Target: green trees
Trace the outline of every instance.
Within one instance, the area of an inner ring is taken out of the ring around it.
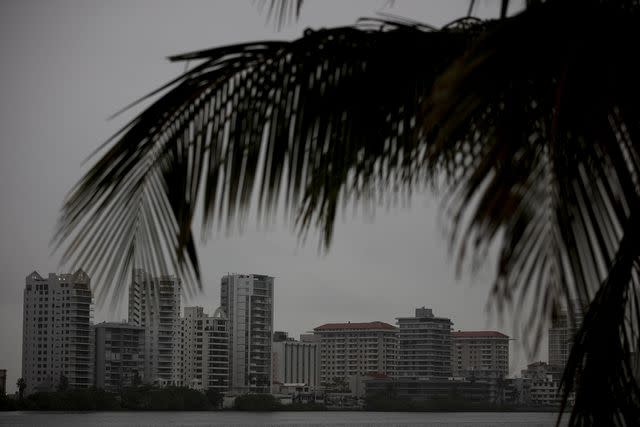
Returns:
[[[61,374],[59,380],[58,386],[57,387],[57,391],[62,392],[67,391],[69,388],[69,383],[68,379],[65,375]]]
[[[216,409],[221,409],[223,404],[224,399],[224,395],[220,392],[216,390],[210,390],[212,389],[205,391],[205,394],[209,402],[215,410]]]
[[[133,264],[153,272],[154,266],[179,273],[188,289],[200,288],[199,264],[191,226],[200,208],[205,228],[244,220],[255,194],[261,215],[273,215],[282,194],[286,211],[302,235],[313,225],[320,229],[325,246],[330,246],[336,212],[344,204],[357,199],[367,207],[434,185],[444,190],[444,210],[450,213],[451,243],[461,265],[470,260],[479,266],[492,246],[499,248],[492,295],[498,309],[515,305],[534,343],[539,343],[547,318],[562,304],[577,299],[587,310],[563,379],[566,392],[577,389],[571,424],[640,424],[640,391],[632,374],[630,353],[640,351],[640,261],[640,146],[640,64],[634,59],[640,36],[640,7],[635,1],[553,0],[528,2],[521,13],[488,21],[465,17],[438,30],[409,20],[363,20],[353,27],[307,31],[295,41],[266,41],[214,48],[175,56],[170,59],[198,64],[161,89],[156,100],[102,148],[102,156],[66,198],[55,240],[68,245],[62,260],[81,259],[87,271],[111,271],[98,285],[123,289]]]
[[[234,404],[234,409],[246,411],[273,411],[282,409],[282,406],[278,400],[271,394],[246,394],[236,397]]]

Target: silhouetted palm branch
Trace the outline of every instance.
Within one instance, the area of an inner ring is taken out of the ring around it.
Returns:
[[[352,199],[371,206],[443,179],[449,192],[444,204],[452,213],[452,241],[461,264],[469,247],[479,261],[494,242],[499,244],[499,261],[493,293],[499,307],[531,299],[534,307],[527,317],[538,343],[547,319],[560,302],[575,298],[589,306],[564,378],[565,392],[577,387],[572,424],[638,422],[639,392],[630,369],[630,352],[638,352],[639,296],[637,283],[640,155],[638,148],[640,71],[633,55],[640,36],[638,6],[634,3],[552,1],[544,3],[532,1],[524,13],[489,23],[467,18],[437,31],[413,21],[362,20],[357,26],[308,32],[295,42],[259,42],[212,49],[172,57],[178,61],[198,61],[198,65],[161,89],[164,94],[113,138],[103,156],[68,195],[55,240],[69,243],[62,260],[79,263],[99,282],[101,298],[120,295],[133,264],[153,272],[178,271],[191,292],[199,289],[200,275],[192,228],[198,202],[202,206],[205,236],[213,226],[242,225],[255,195],[260,215],[273,215],[282,192],[285,197],[285,214],[294,218],[303,236],[312,224],[321,230],[325,246],[330,244],[336,210]]]
[[[414,153],[419,149],[415,116],[435,76],[467,45],[468,35],[454,28],[436,33],[404,24],[370,20],[361,22],[359,26],[307,32],[303,38],[292,42],[260,42],[212,49],[171,57],[175,61],[202,61],[198,65],[161,89],[168,91],[116,135],[105,154],[72,191],[64,206],[56,242],[72,239],[62,259],[79,262],[98,279],[110,278],[133,263],[151,271],[165,272],[171,268],[181,272],[189,290],[198,289],[199,269],[191,228],[198,197],[202,195],[204,225],[207,232],[213,224],[231,226],[236,220],[241,224],[250,205],[252,193],[257,190],[259,211],[269,216],[275,208],[282,188],[286,195],[286,211],[298,221],[302,232],[313,222],[322,228],[326,246],[330,241],[334,217],[341,192],[359,198],[371,198],[376,187],[402,186],[409,188],[419,172]],[[123,275],[114,290],[119,291],[127,280]]]
[[[453,214],[454,236],[462,260],[469,244],[480,257],[494,241],[500,242],[499,262],[494,291],[498,303],[508,302],[517,294],[516,306],[522,315],[523,300],[529,296],[535,304],[526,322],[537,326],[535,336],[538,342],[544,330],[544,322],[561,298],[568,303],[573,297],[590,306],[564,377],[564,387],[570,392],[579,378],[572,423],[605,425],[615,421],[634,425],[640,420],[638,406],[640,396],[630,369],[630,352],[638,352],[638,275],[632,271],[639,249],[637,222],[640,218],[639,165],[640,85],[637,78],[640,69],[633,55],[640,37],[638,8],[620,4],[560,1],[529,8],[526,12],[502,22],[486,34],[439,78],[426,108],[424,127],[429,142],[424,161],[446,176],[451,187],[446,204]]]

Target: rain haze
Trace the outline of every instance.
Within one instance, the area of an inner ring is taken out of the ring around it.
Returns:
[[[467,14],[468,1],[417,1],[311,1],[305,2],[300,19],[277,32],[253,1],[62,1],[3,1],[0,28],[1,79],[0,126],[1,249],[0,369],[7,369],[7,392],[13,392],[21,370],[22,304],[25,276],[35,270],[42,274],[67,271],[58,264],[60,252],[53,252],[50,243],[63,199],[93,160],[83,163],[90,153],[132,117],[133,110],[111,120],[106,119],[122,107],[184,71],[184,64],[169,63],[166,56],[208,47],[264,39],[294,39],[306,29],[354,24],[359,17],[388,13],[439,26]],[[440,220],[438,198],[427,192],[415,194],[409,204],[378,208],[372,218],[349,210],[339,217],[329,252],[318,251],[318,236],[312,234],[302,243],[291,226],[280,219],[268,227],[249,220],[243,230],[217,231],[199,249],[204,291],[196,297],[183,298],[182,306],[201,305],[211,313],[219,304],[220,277],[229,272],[275,275],[275,330],[283,330],[295,337],[323,323],[378,320],[394,324],[396,317],[410,315],[417,306],[432,307],[436,316],[451,317],[455,329],[497,329],[512,336],[510,369],[513,374],[535,359],[546,359],[546,341],[535,356],[524,349],[521,329],[515,329],[509,312],[501,319],[487,308],[495,258],[475,275],[456,276],[456,267]],[[126,318],[126,297],[114,313],[106,305],[95,308],[95,322]],[[497,3],[479,2],[475,10],[479,16],[496,16]]]

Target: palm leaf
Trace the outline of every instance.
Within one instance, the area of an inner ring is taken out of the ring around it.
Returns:
[[[198,65],[161,89],[161,96],[103,148],[103,156],[75,187],[65,202],[56,238],[57,244],[68,243],[63,259],[78,262],[98,279],[102,298],[120,296],[127,275],[117,274],[137,266],[152,272],[177,271],[192,292],[201,285],[192,228],[197,205],[202,205],[206,236],[212,227],[242,226],[255,194],[261,215],[272,216],[282,192],[286,200],[285,215],[294,218],[303,237],[312,224],[320,229],[325,247],[330,244],[336,210],[352,198],[371,206],[443,178],[448,190],[444,205],[451,213],[452,239],[461,266],[470,251],[478,263],[495,242],[501,247],[493,293],[498,306],[516,304],[536,346],[551,314],[562,302],[576,298],[589,307],[565,374],[564,391],[577,390],[572,424],[594,421],[632,424],[638,420],[638,391],[630,372],[629,353],[638,350],[637,246],[636,209],[640,206],[638,130],[639,71],[633,53],[640,37],[638,7],[632,2],[532,1],[524,13],[488,23],[466,18],[437,31],[410,21],[361,20],[358,26],[306,32],[302,38],[289,42],[258,42],[194,52],[171,59],[199,61]],[[600,414],[593,403],[593,388],[609,396]],[[598,347],[599,337],[606,337],[610,354]],[[522,307],[526,299],[534,302],[528,314]]]
[[[630,308],[628,294],[635,291],[637,277],[630,273],[637,252],[637,230],[627,225],[639,200],[638,135],[640,86],[636,77],[640,70],[632,54],[640,38],[638,9],[621,3],[582,2],[578,8],[576,3],[563,1],[534,5],[518,16],[503,21],[486,34],[439,78],[425,109],[424,129],[430,142],[424,162],[438,167],[433,174],[445,174],[450,190],[446,205],[452,214],[453,243],[458,247],[460,263],[470,249],[480,257],[493,242],[500,242],[500,256],[494,288],[495,302],[516,304],[535,347],[545,332],[546,322],[555,308],[576,298],[587,306],[592,300],[563,383],[567,393],[574,388],[575,372],[597,370],[598,382],[579,380],[572,425],[591,421],[636,424],[640,419],[636,410],[640,397],[632,374],[622,366],[629,363],[629,351],[638,351],[637,325],[640,317],[624,316]],[[617,344],[604,354],[598,338],[605,335]],[[593,392],[611,398],[598,408]],[[532,299],[532,310],[526,316],[523,301]],[[615,297],[601,296],[614,291]]]
[[[358,26],[306,32],[303,38],[290,42],[258,42],[199,51],[171,57],[175,61],[199,61],[198,65],[163,88],[163,94],[103,147],[103,155],[76,186],[65,201],[55,240],[58,245],[68,242],[62,261],[79,263],[96,278],[102,301],[110,291],[115,299],[122,292],[125,278],[116,273],[136,266],[158,274],[177,271],[190,292],[200,287],[199,265],[191,227],[200,196],[206,235],[213,226],[242,226],[255,192],[261,215],[272,216],[282,190],[286,199],[286,214],[297,222],[302,233],[313,223],[323,229],[324,243],[329,246],[335,212],[342,196],[373,200],[381,189],[409,188],[416,183],[420,166],[415,163],[419,140],[415,117],[435,76],[469,43],[469,32],[452,27],[444,31],[433,31],[402,23],[364,19]]]

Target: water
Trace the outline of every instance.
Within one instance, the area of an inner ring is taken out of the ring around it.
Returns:
[[[474,413],[470,412],[450,413],[427,412],[423,413],[381,412],[275,412],[259,413],[237,412],[41,412],[0,412],[0,426],[42,426],[53,427],[96,426],[137,427],[168,426],[200,427],[209,426],[296,426],[314,427],[337,426],[391,426],[395,427],[416,426],[553,426],[556,420],[557,414],[551,413],[493,412]]]

